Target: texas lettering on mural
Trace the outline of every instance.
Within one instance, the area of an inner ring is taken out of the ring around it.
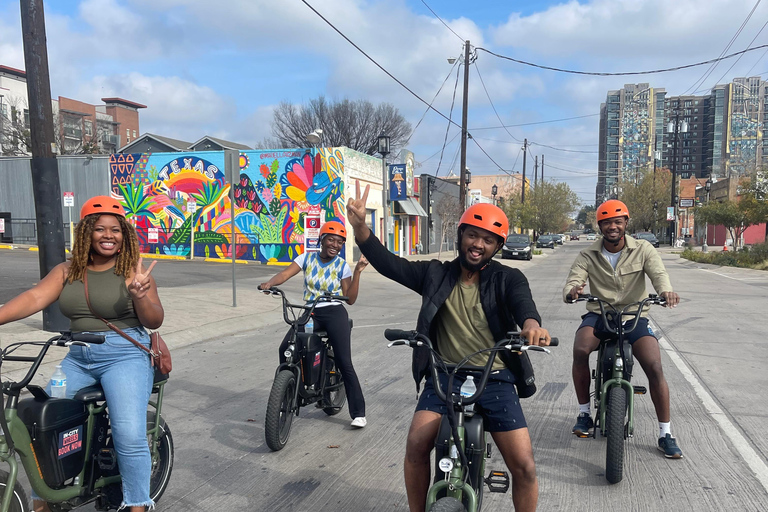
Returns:
[[[206,168],[202,159],[197,159],[197,162],[193,166],[192,164],[194,157],[172,160],[169,165],[164,166],[162,170],[157,175],[164,180],[169,179],[169,166],[170,168],[170,173],[177,174],[184,170],[193,170],[205,175],[208,179],[212,180],[216,178],[216,173],[220,171],[214,164],[210,164]],[[184,164],[184,168],[179,166],[179,160],[183,160]]]

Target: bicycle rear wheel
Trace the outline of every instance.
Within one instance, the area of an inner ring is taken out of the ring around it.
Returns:
[[[346,402],[346,395],[345,388],[341,374],[336,365],[335,359],[333,357],[333,351],[329,348],[326,358],[326,366],[327,370],[326,383],[326,387],[339,385],[340,386],[332,390],[323,392],[323,401],[326,406],[322,409],[326,414],[330,416],[338,414],[342,409]]]
[[[292,371],[282,370],[276,377],[273,383],[268,402],[265,423],[265,439],[269,448],[274,451],[278,451],[285,447],[289,438],[293,417],[295,413],[296,379]]]
[[[624,423],[627,401],[627,396],[625,390],[619,386],[614,386],[608,391],[606,417],[607,440],[606,457],[606,479],[611,483],[617,483],[621,481],[623,477],[624,445]]]

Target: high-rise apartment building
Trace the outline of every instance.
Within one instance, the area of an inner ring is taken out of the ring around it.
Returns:
[[[621,186],[627,183],[636,183],[643,171],[653,168],[655,155],[663,142],[663,119],[665,90],[651,87],[647,82],[638,84],[627,84],[620,90],[609,91],[605,103],[601,105],[600,115],[599,140],[598,182],[596,190],[596,202],[599,203],[608,198],[620,195]]]
[[[596,188],[596,204],[619,194],[623,185],[637,180],[640,173],[654,165],[672,170],[683,179],[693,177],[705,179],[711,175],[722,177],[747,174],[756,168],[768,166],[768,152],[763,150],[763,139],[768,97],[768,83],[759,77],[744,77],[713,87],[709,95],[667,96],[664,88],[652,88],[646,83],[625,85],[622,89],[607,92],[606,102],[600,106],[598,180]]]

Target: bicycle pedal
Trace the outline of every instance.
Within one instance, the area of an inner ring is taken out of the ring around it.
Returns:
[[[634,394],[643,395],[647,393],[647,388],[644,386],[635,385],[634,387],[633,385],[634,393]]]
[[[505,493],[509,490],[510,484],[510,479],[508,473],[505,471],[497,471],[491,470],[488,476],[484,480],[490,492],[501,493]]]

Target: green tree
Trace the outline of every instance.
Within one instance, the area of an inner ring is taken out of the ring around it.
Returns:
[[[585,228],[589,228],[596,229],[596,226],[592,225],[592,221],[594,220],[594,213],[596,210],[596,205],[583,205],[576,217],[576,222],[583,225]],[[592,214],[590,217],[590,213]]]
[[[521,230],[533,230],[539,233],[553,232],[557,233],[564,232],[571,222],[571,215],[578,209],[579,201],[577,194],[564,182],[546,181],[538,184],[526,197],[526,203],[514,202],[506,202],[504,208],[512,226],[519,226]]]
[[[637,184],[622,187],[622,192],[619,199],[625,203],[630,213],[630,220],[628,232],[649,231],[654,230],[666,221],[666,209],[670,204],[670,190],[671,174],[668,169],[662,168],[655,171],[647,171],[640,176]],[[655,203],[658,207],[653,209]]]
[[[694,209],[696,219],[707,224],[722,225],[728,230],[736,248],[740,243],[742,234],[748,227],[765,221],[768,216],[768,209],[765,202],[759,200],[751,193],[743,194],[738,202],[730,200],[722,201],[714,201]]]

